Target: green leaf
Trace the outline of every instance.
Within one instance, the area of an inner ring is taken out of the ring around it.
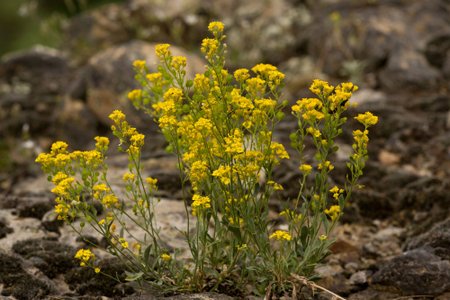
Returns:
[[[143,276],[144,273],[142,272],[134,273],[125,271],[126,276],[125,280],[128,281],[135,281],[139,279]]]

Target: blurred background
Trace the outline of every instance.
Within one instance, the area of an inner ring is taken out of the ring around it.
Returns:
[[[228,48],[227,65],[230,71],[263,62],[273,64],[286,74],[286,85],[283,97],[293,104],[298,98],[311,96],[308,87],[313,79],[320,78],[335,84],[345,81],[352,81],[361,87],[351,100],[359,104],[351,113],[370,110],[381,118],[371,132],[370,159],[363,182],[366,188],[355,194],[343,221],[347,224],[370,224],[369,229],[352,229],[356,244],[341,243],[334,251],[345,253],[356,251],[357,257],[339,257],[339,271],[328,270],[332,289],[345,295],[367,291],[370,279],[382,285],[393,286],[402,293],[420,288],[422,294],[440,294],[450,289],[449,245],[450,169],[450,0],[442,0],[121,0],[16,0],[0,2],[0,179],[0,200],[26,193],[17,188],[24,179],[43,177],[34,160],[39,152],[46,151],[54,140],[67,140],[73,149],[85,149],[91,146],[94,135],[109,135],[109,112],[118,108],[124,110],[131,122],[147,135],[145,158],[164,156],[164,142],[156,127],[147,117],[135,111],[126,98],[127,92],[136,87],[131,62],[136,59],[146,59],[151,70],[155,68],[154,45],[163,42],[172,44],[175,52],[188,57],[188,77],[204,70],[204,61],[199,50],[200,41],[207,35],[207,26],[210,21],[219,20],[225,23]],[[419,254],[409,259],[418,264],[428,262],[441,266],[428,280],[419,273],[397,264],[394,269],[403,271],[412,277],[386,272],[372,278],[382,262],[423,246],[430,246],[425,254]],[[295,160],[280,166],[276,177],[285,187],[281,199],[296,197],[298,172]],[[334,180],[340,184],[345,173],[344,157],[350,152],[353,122],[340,139]],[[277,139],[289,144],[288,136],[297,126],[286,110],[286,117],[276,132]],[[175,173],[161,175],[161,183],[173,189]],[[349,283],[352,274],[359,271],[365,276],[360,283]],[[434,240],[412,238],[421,234],[440,237]],[[372,298],[363,293],[360,299],[391,299],[385,295]],[[438,222],[445,222],[433,235],[428,234]],[[428,257],[430,253],[437,256],[436,261]],[[358,267],[347,265],[356,261]]]

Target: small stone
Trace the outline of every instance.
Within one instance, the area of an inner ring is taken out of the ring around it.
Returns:
[[[367,275],[366,271],[358,271],[351,276],[349,280],[349,283],[353,285],[362,285],[367,283]]]

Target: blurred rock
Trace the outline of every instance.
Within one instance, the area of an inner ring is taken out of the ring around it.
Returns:
[[[317,5],[313,12],[314,21],[308,31],[309,52],[323,68],[326,74],[341,75],[345,65],[352,61],[361,61],[365,66],[365,72],[375,72],[382,71],[378,77],[383,87],[393,90],[401,88],[420,88],[433,89],[441,78],[440,72],[429,64],[423,53],[428,43],[433,41],[450,32],[450,22],[448,16],[450,9],[445,0],[431,1],[417,1],[409,1],[407,6],[403,1],[378,1],[378,3],[342,1],[328,5],[325,9]],[[430,55],[436,57],[430,46]],[[442,51],[438,50],[438,57]]]
[[[48,284],[36,278],[29,274],[23,269],[22,262],[18,257],[6,254],[0,251],[0,282],[2,285],[1,296],[11,296],[21,300],[43,299],[51,290]]]
[[[126,21],[129,17],[129,12],[118,4],[109,4],[86,12],[71,19],[69,23],[64,29],[64,33],[65,39],[62,45],[66,51],[70,53],[72,58],[79,63],[86,61],[92,55],[115,44],[122,43],[130,39],[130,33],[127,29],[126,25]]]
[[[450,218],[447,219],[434,225],[431,229],[417,236],[412,237],[406,241],[406,250],[411,250],[423,247],[427,248],[432,250],[434,254],[442,258],[443,259],[450,260]]]
[[[437,256],[423,249],[415,249],[392,259],[377,272],[372,276],[372,285],[378,285],[390,287],[400,291],[406,295],[412,295],[417,294],[424,295],[438,295],[450,291],[450,262],[447,260],[443,260]]]
[[[45,240],[41,239],[27,239],[29,240],[20,241],[14,244],[12,248],[14,252],[31,261],[32,264],[50,278],[54,278],[58,274],[64,273],[78,265],[74,258],[76,252],[75,248],[60,243],[56,241]]]
[[[285,61],[290,57],[295,55],[299,49],[305,48],[305,38],[300,38],[300,34],[312,20],[308,9],[302,4],[293,5],[290,1],[284,0],[254,1],[221,0],[219,1],[203,1],[206,11],[224,22],[227,28],[228,43],[230,51],[230,64],[232,68],[239,67],[251,67],[257,63],[263,62],[275,64]]]
[[[0,239],[4,238],[7,235],[13,232],[14,230],[12,228],[8,227],[8,225],[5,220],[0,219]]]
[[[95,274],[93,270],[89,268],[75,267],[67,271],[64,276],[71,289],[76,291],[80,295],[106,296],[111,297],[123,297],[131,294],[135,291],[131,286],[118,283],[118,281],[111,278],[116,278],[122,281],[125,281],[125,273],[126,267],[123,262],[116,258],[111,259],[104,259],[99,262],[98,267],[101,268],[102,272],[111,276],[108,277]]]
[[[423,55],[415,51],[408,49],[399,49],[392,52],[388,60],[386,67],[379,74],[379,79],[382,87],[388,90],[396,91],[400,88],[405,88],[413,90],[422,89],[432,89],[436,87],[441,75],[438,70],[428,64],[428,63]]]
[[[33,47],[33,49],[4,56],[1,60],[0,67],[0,136],[8,135],[18,137],[21,135],[24,126],[27,126],[29,134],[50,134],[54,128],[53,123],[57,109],[61,101],[61,96],[67,89],[68,83],[70,79],[70,71],[69,64],[66,58],[60,51],[53,49],[40,46]]]

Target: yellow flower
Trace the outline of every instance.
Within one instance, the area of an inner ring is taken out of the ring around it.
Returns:
[[[127,172],[127,173],[124,174],[122,178],[124,179],[122,180],[126,182],[129,181],[134,181],[135,177],[135,174]]]
[[[106,137],[96,136],[95,138],[96,144],[95,146],[97,150],[102,152],[106,151],[108,147],[110,142],[108,138]]]
[[[96,273],[100,273],[101,269],[97,267],[95,268],[94,269],[95,274]]]
[[[199,91],[203,92],[207,92],[209,90],[209,86],[210,82],[209,78],[207,77],[203,74],[196,74],[194,80],[194,88]]]
[[[141,70],[145,68],[146,64],[145,60],[135,60],[133,63],[133,67],[135,67],[137,69]]]
[[[329,209],[325,209],[324,212],[325,214],[329,215],[332,221],[336,220],[339,217],[341,210],[339,205],[332,205]]]
[[[277,230],[271,235],[270,235],[269,239],[273,239],[282,241],[284,240],[288,241],[292,240],[292,236],[286,231],[281,230]]]
[[[143,134],[135,133],[137,134],[133,134],[130,138],[130,141],[133,147],[134,146],[140,148],[144,145],[144,140],[145,136]]]
[[[148,176],[145,180],[149,186],[153,189],[156,189],[157,188],[157,184],[158,180],[155,178],[149,177]]]
[[[70,190],[72,187],[72,183],[75,182],[75,178],[71,177],[67,177],[67,178],[61,180],[55,188],[54,188],[50,191],[60,197],[70,198]]]
[[[134,242],[132,246],[134,250],[136,250],[138,253],[141,249],[141,244],[137,242]]]
[[[305,130],[309,133],[313,136],[313,137],[318,138],[322,135],[321,134],[320,130],[317,129],[312,127],[309,127]]]
[[[95,255],[88,249],[79,249],[75,255],[75,259],[77,259],[81,261],[80,264],[81,266],[85,266],[89,261],[95,258]]]
[[[327,161],[318,164],[318,168],[319,170],[326,169],[329,171],[331,171],[335,168],[334,167],[331,163],[331,162],[327,160]]]
[[[232,135],[228,135],[230,136],[224,138],[225,144],[225,152],[227,153],[234,154],[241,153],[244,151],[243,146],[243,135],[241,131],[239,129],[235,129]]]
[[[208,29],[211,33],[215,34],[215,35],[223,32],[224,28],[224,24],[221,22],[216,21],[209,23],[208,28]]]
[[[230,176],[231,178],[231,167],[229,166],[222,166],[222,164],[219,168],[212,173],[212,176],[217,177],[220,179],[223,184],[227,185],[231,183]]]
[[[170,49],[170,44],[158,44],[157,46],[156,44],[155,51],[156,55],[159,59],[163,59],[167,56],[170,56],[170,52],[169,47]]]
[[[53,143],[51,147],[51,154],[67,153],[68,144],[62,141],[58,141],[54,143]]]
[[[170,88],[165,92],[163,97],[166,102],[172,101],[175,103],[180,102],[182,98],[183,94],[183,92],[180,88],[176,88],[172,87],[173,88]]]
[[[114,123],[119,124],[124,121],[125,121],[125,114],[119,110],[114,110],[109,116],[109,117]]]
[[[209,197],[205,196],[201,196],[197,194],[194,194],[192,198],[193,199],[193,203],[191,205],[193,212],[192,210],[193,215],[198,215],[198,212],[202,210],[207,209],[211,207],[210,203],[211,201]]]
[[[249,93],[253,95],[259,95],[264,93],[265,91],[265,81],[262,79],[257,77],[255,78],[251,78],[246,80],[247,88],[246,88]]]
[[[107,207],[109,207],[117,204],[119,200],[118,199],[114,194],[108,194],[103,197],[101,202]]]
[[[324,96],[328,96],[334,89],[334,87],[333,86],[328,84],[328,82],[317,79],[315,79],[310,87],[310,91],[319,96],[323,95]]]
[[[206,131],[212,130],[211,129],[213,126],[210,120],[208,119],[203,118],[199,118],[195,124],[194,126],[197,130],[201,131],[205,130]]]
[[[170,255],[165,253],[162,253],[164,254],[160,254],[162,255],[160,256],[162,260],[167,262],[171,260],[172,259]]]
[[[312,166],[308,164],[301,164],[299,167],[299,169],[302,173],[306,175],[310,174],[312,170]]]
[[[319,236],[319,240],[322,241],[326,240],[328,238],[327,235],[322,234],[322,235]]]
[[[333,188],[328,191],[333,194],[333,198],[337,200],[340,197],[338,196],[344,192],[344,190],[342,189],[340,189],[336,186],[333,187]]]
[[[378,117],[369,112],[365,112],[364,114],[360,114],[354,118],[361,123],[366,127],[368,127],[377,124],[378,120]]]
[[[276,142],[272,142],[270,146],[270,149],[274,151],[277,156],[282,159],[289,159],[289,155],[282,144]]]
[[[182,56],[175,56],[172,58],[171,67],[178,70],[183,68],[186,67],[187,61],[186,62],[186,57]]]
[[[135,90],[130,91],[127,96],[128,96],[128,99],[132,101],[139,100],[142,96],[142,90],[138,89],[133,89]]]
[[[282,185],[272,180],[270,180],[266,183],[269,185],[274,187],[272,188],[277,191],[278,190],[282,190],[284,189]]]
[[[201,46],[201,52],[205,54],[207,58],[212,58],[213,56],[217,51],[219,47],[219,43],[216,39],[206,38],[204,39],[203,40]]]
[[[124,249],[127,249],[129,246],[128,242],[123,238],[119,238],[119,242]]]
[[[68,176],[68,175],[64,173],[60,172],[59,172],[53,176],[52,181],[53,183],[57,185],[58,184],[63,180],[69,177]]]
[[[249,78],[250,77],[249,72],[249,70],[244,68],[240,68],[242,69],[237,69],[234,73],[234,78],[239,82],[243,82]]]
[[[151,83],[156,84],[160,81],[162,80],[162,73],[158,72],[154,73],[151,73],[146,75],[146,79],[151,82]]]

